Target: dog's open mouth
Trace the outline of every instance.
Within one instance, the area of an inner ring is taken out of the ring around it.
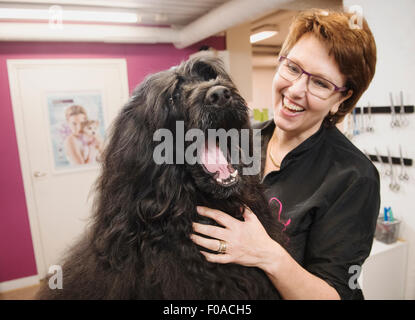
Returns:
[[[229,161],[230,157],[229,152],[227,152],[227,156],[225,157],[222,151],[217,144],[211,143],[206,143],[202,150],[200,161],[202,167],[206,173],[210,175],[213,180],[218,184],[224,187],[228,187],[234,185],[238,180],[238,170],[233,167]]]

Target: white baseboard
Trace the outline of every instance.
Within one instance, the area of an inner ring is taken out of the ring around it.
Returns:
[[[8,291],[22,288],[34,285],[39,284],[39,278],[38,274],[33,276],[28,277],[2,282],[0,282],[0,293]]]

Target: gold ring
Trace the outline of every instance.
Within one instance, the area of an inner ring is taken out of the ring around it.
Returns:
[[[217,251],[220,254],[225,254],[226,252],[227,247],[227,243],[225,241],[221,240],[219,240],[219,247]]]

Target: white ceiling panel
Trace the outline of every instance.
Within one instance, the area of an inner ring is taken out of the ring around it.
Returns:
[[[33,7],[46,8],[53,5],[59,5],[64,8],[69,7],[72,9],[75,7],[93,9],[91,8],[102,9],[119,9],[123,11],[127,10],[131,12],[135,12],[140,18],[141,23],[158,25],[162,24],[179,26],[186,25],[225,3],[231,0],[115,0],[48,0],[8,0],[6,1],[0,1],[0,6],[13,4],[22,7]]]

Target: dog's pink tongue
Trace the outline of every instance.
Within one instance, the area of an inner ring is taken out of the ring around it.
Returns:
[[[223,179],[227,179],[231,174],[228,168],[228,163],[225,157],[219,147],[215,145],[209,145],[209,147],[206,146],[203,150],[201,160],[206,169],[212,173],[220,172],[218,178]]]

